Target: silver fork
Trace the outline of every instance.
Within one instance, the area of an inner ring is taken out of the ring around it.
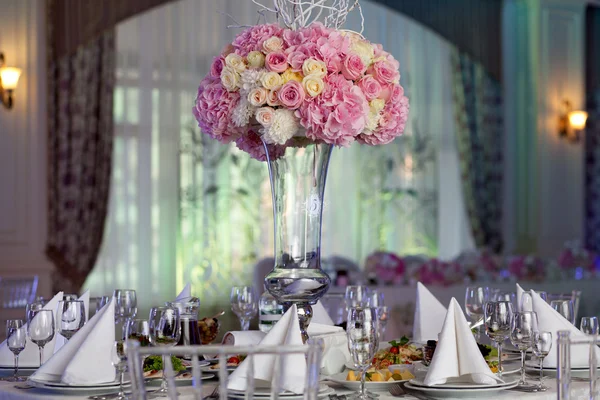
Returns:
[[[203,398],[203,400],[213,399],[217,399],[219,396],[219,390],[220,386],[218,385],[217,385],[211,394]]]

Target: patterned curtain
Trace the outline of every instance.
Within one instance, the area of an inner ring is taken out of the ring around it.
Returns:
[[[109,31],[84,46],[80,46],[76,52],[56,59],[49,53],[48,80],[48,227],[47,254],[57,267],[59,273],[54,283],[57,288],[78,292],[95,263],[101,245],[107,208],[112,157],[113,129],[113,98],[115,63],[114,56],[114,31]]]
[[[502,250],[502,212],[503,142],[502,92],[500,83],[492,78],[481,65],[472,61],[467,55],[454,51],[452,56],[454,87],[456,134],[465,203],[474,239],[477,247],[485,247],[498,252]]]

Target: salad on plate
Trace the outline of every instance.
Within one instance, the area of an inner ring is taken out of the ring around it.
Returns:
[[[404,335],[401,339],[388,342],[391,346],[389,347],[378,351],[372,361],[372,366],[377,370],[386,369],[391,365],[400,364],[410,364],[423,359],[422,350],[414,344],[411,344],[409,339]]]

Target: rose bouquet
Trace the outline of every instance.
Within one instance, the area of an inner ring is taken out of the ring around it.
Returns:
[[[193,112],[201,129],[211,137],[223,143],[235,142],[239,148],[259,160],[266,160],[266,148],[271,159],[279,158],[287,146],[302,146],[308,143],[325,143],[345,147],[356,141],[370,145],[386,144],[403,133],[408,116],[409,102],[400,83],[399,63],[379,45],[370,43],[357,33],[329,28],[317,21],[307,26],[296,30],[281,27],[275,24],[264,24],[247,28],[214,59],[209,73],[200,83]]]

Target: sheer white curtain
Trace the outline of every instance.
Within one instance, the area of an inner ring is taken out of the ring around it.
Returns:
[[[255,24],[258,18],[250,0],[184,0],[171,3],[120,24],[117,33],[118,66],[115,99],[116,140],[109,215],[105,237],[99,260],[86,285],[95,294],[107,294],[117,287],[138,289],[141,310],[171,299],[188,280],[193,285],[195,294],[210,308],[225,308],[228,302],[228,289],[235,283],[250,282],[253,266],[259,259],[272,254],[272,213],[266,165],[254,161],[233,147],[224,146],[209,140],[198,132],[191,110],[198,84],[208,70],[211,60],[239,31],[225,27],[234,22],[223,14],[230,14],[241,24]],[[362,146],[334,150],[327,185],[322,247],[325,255],[342,255],[360,263],[371,251],[381,248],[402,253],[420,252],[448,258],[471,246],[462,202],[454,140],[450,79],[449,44],[413,21],[384,7],[362,0],[367,38],[383,44],[400,61],[403,84],[411,101],[411,113],[406,135],[389,146],[373,148]],[[358,15],[351,15],[347,28],[359,30]]]

